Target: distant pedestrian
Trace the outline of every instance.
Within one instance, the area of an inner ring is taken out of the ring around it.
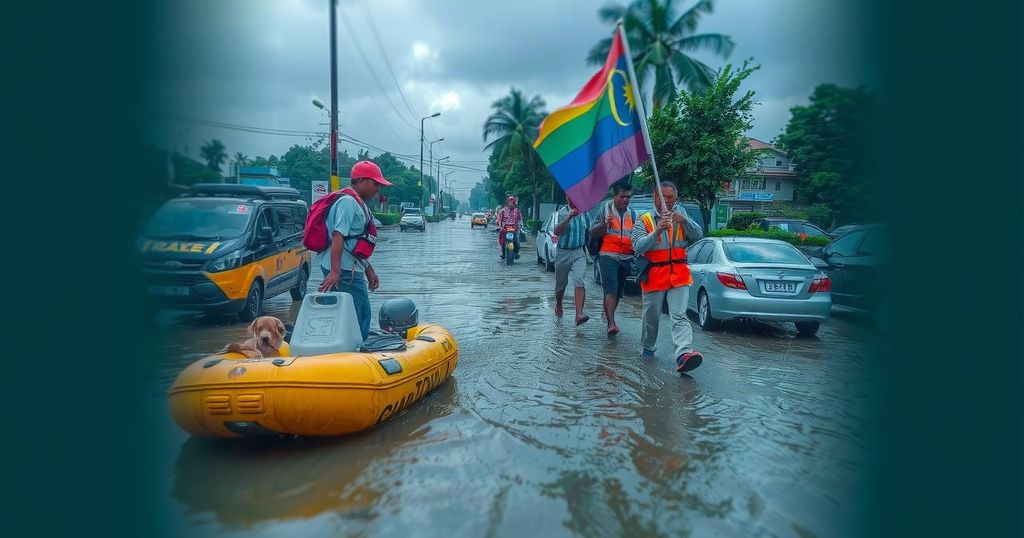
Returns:
[[[571,200],[567,199],[568,205],[559,211],[556,225],[553,232],[558,238],[558,250],[555,262],[555,315],[560,318],[563,314],[562,303],[567,285],[571,284],[574,289],[574,300],[576,312],[575,323],[579,326],[590,319],[584,314],[585,288],[584,282],[587,263],[587,254],[585,249],[593,219],[586,213],[579,211]]]
[[[635,226],[632,237],[633,248],[637,254],[645,256],[650,265],[646,277],[640,281],[643,294],[642,309],[642,358],[653,358],[661,319],[663,303],[667,303],[672,326],[672,337],[677,371],[684,372],[692,370],[700,365],[704,357],[693,349],[693,331],[686,314],[689,292],[693,281],[687,263],[686,245],[703,237],[701,226],[687,216],[681,206],[676,205],[677,186],[669,181],[662,181],[660,192],[654,192],[654,208],[640,217],[641,225]],[[658,214],[664,207],[670,208],[666,214]]]
[[[604,293],[603,308],[607,324],[607,332],[609,336],[617,334],[619,330],[615,320],[615,312],[623,293],[627,278],[631,271],[631,265],[635,255],[632,243],[633,230],[638,218],[637,213],[629,208],[629,203],[632,196],[632,187],[627,183],[616,183],[613,187],[613,199],[604,208],[604,220],[596,223],[592,231],[592,238],[602,238],[596,264],[599,269]]]
[[[523,218],[521,212],[517,206],[517,199],[514,195],[509,194],[506,199],[506,204],[498,211],[495,224],[498,231],[498,244],[500,248],[500,258],[505,259],[504,236],[502,230],[504,226],[509,225],[517,227],[514,236],[514,253],[515,259],[519,259],[520,235],[523,224]]]

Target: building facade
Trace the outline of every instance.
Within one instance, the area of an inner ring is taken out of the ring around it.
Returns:
[[[777,201],[790,203],[794,201],[794,194],[796,175],[793,168],[793,163],[784,151],[770,144],[751,138],[748,143],[751,150],[758,150],[759,154],[755,167],[746,177],[736,179],[723,185],[724,193],[720,195],[715,212],[715,220],[717,227],[723,227],[734,211],[761,211]]]

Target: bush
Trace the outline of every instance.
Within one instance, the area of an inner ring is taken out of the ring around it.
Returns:
[[[534,234],[538,232],[542,224],[542,220],[527,220],[524,224],[527,230]]]
[[[436,223],[443,219],[448,217],[443,217],[440,215],[427,215],[426,217],[426,221]]]
[[[727,228],[709,232],[707,235],[711,237],[728,237],[732,236],[753,237],[782,240],[799,247],[815,247],[824,246],[830,243],[831,239],[827,237],[816,237],[808,236],[802,240],[798,234],[785,231],[777,228],[766,231],[759,228],[751,228],[740,230]]]
[[[374,216],[384,225],[390,225],[397,224],[399,221],[401,216],[397,213],[375,213]]]
[[[734,230],[747,230],[755,220],[758,220],[766,217],[765,213],[757,212],[735,212],[727,224],[726,228]]]

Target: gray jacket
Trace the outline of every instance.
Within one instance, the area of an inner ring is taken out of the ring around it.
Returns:
[[[631,238],[634,251],[638,254],[642,254],[650,250],[655,243],[657,231],[650,234],[647,233],[646,229],[639,220],[634,226]],[[672,211],[681,215],[685,218],[684,229],[685,238],[688,246],[703,237],[703,233],[700,225],[688,216],[683,208],[677,202]],[[660,219],[660,215],[652,211],[652,215],[656,227]],[[667,232],[664,232],[666,241],[668,240]]]

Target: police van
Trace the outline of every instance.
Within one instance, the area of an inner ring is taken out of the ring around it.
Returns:
[[[230,184],[197,184],[179,196],[164,203],[146,225],[138,245],[148,293],[157,304],[173,308],[223,314],[236,314],[245,322],[261,315],[264,300],[288,292],[296,302],[304,297],[311,267],[311,253],[301,244],[308,208],[295,188]]]

